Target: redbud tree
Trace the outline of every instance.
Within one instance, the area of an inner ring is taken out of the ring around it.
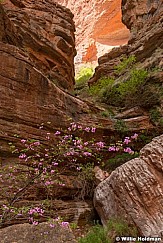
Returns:
[[[37,187],[39,184],[43,189],[44,187],[47,198],[52,194],[54,186],[64,187],[66,186],[59,176],[64,171],[69,170],[74,171],[79,174],[83,173],[88,166],[86,165],[90,165],[92,175],[93,173],[93,168],[96,164],[100,166],[105,164],[105,155],[114,157],[114,155],[123,153],[134,154],[134,152],[130,146],[138,137],[136,133],[130,137],[125,137],[123,140],[111,145],[106,144],[105,141],[98,141],[96,138],[96,128],[83,126],[72,122],[66,130],[55,131],[55,133],[51,133],[49,132],[43,133],[43,126],[40,126],[40,130],[45,139],[40,141],[35,139],[20,139],[21,145],[21,149],[16,147],[13,143],[9,143],[13,153],[18,156],[18,163],[11,166],[4,166],[0,171],[1,193],[1,197],[5,203],[1,205],[0,218],[0,228],[16,222],[28,222],[36,226],[41,221],[46,221],[50,219],[50,227],[54,227],[56,223],[67,227],[68,223],[63,221],[59,217],[53,219],[46,214],[46,209],[45,205],[38,205],[18,206],[18,202],[24,199],[28,193],[29,194],[32,187]],[[44,140],[48,146],[45,146]]]

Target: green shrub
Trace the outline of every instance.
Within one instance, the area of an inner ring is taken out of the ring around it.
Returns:
[[[151,108],[149,112],[150,114],[150,120],[154,123],[158,122],[161,116],[160,111],[156,108],[152,108],[152,110]]]
[[[144,88],[148,74],[147,70],[141,69],[134,69],[130,71],[130,74],[127,80],[119,83],[115,83],[112,79],[107,78],[103,79],[100,80],[99,85],[94,85],[91,89],[95,92],[91,92],[96,95],[104,102],[110,105],[118,106],[123,107],[123,106],[130,107],[137,105],[144,106],[148,106],[159,103],[158,102],[158,94],[156,98],[154,91],[153,93],[153,88],[147,86],[148,88],[149,89],[144,89]]]
[[[112,171],[116,169],[116,168],[130,160],[135,158],[139,156],[139,153],[136,152],[133,154],[124,153],[120,155],[116,155],[115,157],[110,159],[107,162],[106,160],[105,169],[111,171]]]
[[[133,55],[129,56],[128,58],[126,57],[124,57],[122,61],[118,65],[114,67],[115,69],[115,73],[120,74],[121,74],[125,71],[132,67],[136,60],[136,57]]]
[[[115,114],[114,113],[111,109],[107,109],[109,110],[102,111],[101,114],[102,117],[111,118],[113,118]]]
[[[112,89],[114,83],[114,79],[109,78],[105,77],[102,78],[97,81],[97,83],[96,83],[91,86],[89,91],[91,95],[99,96],[100,97],[105,89],[107,88],[108,89]]]
[[[111,243],[111,241],[107,239],[107,230],[100,225],[95,225],[97,226],[93,226],[91,230],[84,238],[80,238],[78,242],[81,243]]]
[[[130,73],[130,77],[127,81],[120,83],[118,87],[118,91],[122,97],[122,98],[136,93],[137,92],[138,92],[140,85],[142,86],[145,82],[148,75],[148,72],[146,70],[142,69],[133,69]]]
[[[126,95],[125,100],[125,106],[127,107],[140,106],[144,108],[149,109],[152,107],[160,104],[160,92],[158,88],[155,84],[147,83],[143,85],[141,85],[138,87],[136,92],[132,94]]]
[[[94,71],[93,67],[82,67],[79,72],[76,76],[75,79],[76,85],[75,89],[76,88],[78,89],[83,88],[83,85],[84,87],[86,83],[93,75]]]
[[[116,122],[114,126],[115,130],[119,131],[117,132],[125,133],[129,130],[128,129],[124,121],[120,119],[116,120]]]
[[[105,228],[100,225],[93,226],[88,234],[84,237],[79,239],[78,243],[114,243],[115,241],[115,237],[118,236],[118,237],[131,235],[132,237],[137,236],[137,232],[136,228],[129,226],[128,225],[125,221],[118,219],[110,219],[107,224]]]

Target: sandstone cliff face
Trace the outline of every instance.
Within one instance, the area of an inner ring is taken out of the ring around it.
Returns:
[[[105,180],[99,184],[95,191],[94,204],[102,220],[103,224],[106,224],[107,220],[113,217],[120,217],[126,220],[134,225],[138,228],[140,235],[147,236],[161,236],[163,229],[163,223],[162,219],[163,215],[163,207],[162,203],[163,195],[163,183],[162,179],[163,161],[163,135],[155,138],[152,142],[148,144],[142,149],[140,153],[140,157],[132,160],[119,167]]]
[[[43,134],[46,134],[47,130],[53,132],[69,126],[71,120],[75,120],[81,123],[90,118],[88,113],[89,109],[88,105],[61,90],[41,73],[40,71],[33,67],[33,63],[25,56],[25,53],[16,47],[1,42],[0,49],[0,88],[1,92],[0,101],[0,159],[1,167],[5,172],[5,166],[7,165],[15,166],[13,162],[18,162],[18,159],[13,157],[10,153],[8,142],[14,142],[14,145],[21,138],[34,138],[43,141]],[[78,222],[82,217],[87,220],[94,215],[92,203],[91,201],[85,202],[78,200],[74,202],[72,199],[74,195],[78,192],[79,188],[76,182],[76,176],[70,176],[64,176],[65,184],[68,185],[64,188],[55,186],[53,196],[53,208],[50,210],[54,217],[60,215],[68,219],[66,220]],[[46,194],[38,184],[30,192],[27,196],[24,196],[24,200],[19,200],[19,205],[29,205],[39,203],[43,200]],[[2,194],[0,196],[0,207],[4,202],[4,198]],[[1,190],[6,186],[3,181],[0,181],[0,186]],[[39,126],[43,123],[44,125],[44,129],[40,131]],[[14,136],[16,133],[19,138]],[[28,167],[24,167],[25,171]],[[66,201],[63,200],[67,197]],[[47,146],[48,144],[44,141]]]
[[[0,41],[19,47],[25,52],[29,54],[29,57],[34,66],[43,72],[49,78],[65,89],[72,89],[74,82],[74,57],[76,53],[75,48],[74,30],[75,30],[72,13],[69,10],[50,0],[46,1],[35,1],[5,0],[4,3],[0,4],[0,16],[1,20],[0,29]]]
[[[94,77],[90,80],[90,84],[97,81],[100,77],[105,76],[114,76],[114,67],[121,61],[123,56],[125,55],[128,57],[131,55],[135,55],[137,62],[140,62],[140,67],[151,69],[149,68],[156,68],[160,70],[157,76],[158,81],[163,81],[162,77],[163,61],[162,63],[163,51],[163,4],[161,0],[155,1],[145,1],[141,0],[133,1],[122,1],[122,5],[123,23],[129,28],[131,32],[131,36],[128,45],[123,46],[119,48],[115,48],[111,51],[98,59],[99,65],[96,69]]]
[[[80,100],[61,90],[37,69],[33,67],[33,63],[29,60],[25,53],[16,47],[1,42],[0,49],[0,84],[1,88],[0,107],[0,117],[1,145],[5,142],[9,141],[14,134],[18,134],[22,137],[33,137],[41,139],[41,134],[39,128],[41,123],[45,123],[45,129],[57,130],[68,126],[73,119],[80,122],[85,119],[89,111],[89,106]],[[5,145],[3,150],[1,146],[1,151],[5,151]],[[47,122],[51,122],[49,126]]]
[[[81,60],[89,62],[98,60],[96,59],[103,54],[113,46],[121,45],[127,43],[129,36],[129,32],[126,27],[122,24],[121,17],[121,0],[100,0],[96,1],[92,0],[77,0],[79,1],[73,0],[54,0],[57,2],[69,8],[73,12],[76,28],[76,42],[77,50],[78,54],[76,60],[82,61]]]
[[[60,89],[54,84],[40,71],[34,67],[32,61],[28,58],[28,54],[13,45],[5,44],[1,42],[0,49],[0,88],[1,92],[0,101],[0,159],[1,167],[4,171],[8,170],[8,166],[13,166],[14,162],[18,162],[18,159],[13,157],[10,151],[9,142],[13,142],[15,144],[19,144],[20,139],[34,138],[48,145],[44,135],[49,131],[53,133],[57,130],[64,129],[73,121],[86,125],[99,126],[100,123],[104,128],[99,129],[97,136],[103,137],[104,133],[108,136],[114,132],[114,122],[110,119],[103,119],[95,115],[93,111],[89,105]],[[54,186],[52,201],[53,206],[50,212],[53,217],[57,217],[57,215],[63,216],[66,220],[80,223],[84,225],[94,217],[94,212],[91,199],[85,202],[79,200],[73,201],[73,199],[81,189],[81,185],[78,185],[77,175],[73,176],[70,171],[63,179],[67,187]],[[39,184],[33,188],[25,195],[23,199],[18,201],[18,206],[22,206],[37,205],[47,198],[45,198],[46,193]],[[125,120],[129,130],[141,130],[146,128],[151,129],[152,127],[147,116],[141,112],[141,115],[133,120],[129,118]],[[3,196],[1,192],[0,199],[0,207],[5,203]],[[0,181],[0,188],[2,189],[6,186],[4,181]],[[41,130],[39,128],[43,122],[45,128]],[[99,116],[100,110],[95,110]],[[20,219],[19,223],[25,222]],[[23,167],[25,171],[28,167]],[[11,223],[15,223],[14,219]]]

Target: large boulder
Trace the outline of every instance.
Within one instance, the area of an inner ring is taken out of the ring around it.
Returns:
[[[18,243],[75,243],[76,241],[70,229],[57,225],[53,227],[50,227],[50,223],[43,223],[36,225],[32,225],[25,223],[27,224],[22,224],[10,226],[0,230],[0,235],[1,243],[9,243],[13,242]]]
[[[94,198],[94,204],[96,209],[98,213],[101,218],[103,224],[106,224],[110,218],[119,217],[125,219],[130,223],[134,225],[138,228],[140,234],[146,236],[160,236],[163,231],[163,184],[162,178],[163,162],[163,135],[155,138],[141,150],[139,159],[138,157],[126,163],[119,167],[105,180],[98,185],[95,191]]]

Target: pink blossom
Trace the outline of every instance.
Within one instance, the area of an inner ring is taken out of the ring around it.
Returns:
[[[51,184],[51,182],[50,181],[46,181],[45,184],[45,186],[47,186]]]
[[[59,183],[59,186],[65,186],[65,184],[63,183]]]
[[[23,139],[22,138],[21,143],[25,143],[26,141],[27,140]]]
[[[104,142],[100,142],[102,141],[96,143],[96,145],[97,147],[102,148],[104,147]]]
[[[133,136],[130,137],[133,139],[137,139],[138,135],[136,132]]]
[[[20,157],[18,158],[23,159],[27,157],[28,156],[24,153],[18,156]]]
[[[86,127],[84,130],[88,132],[90,131],[90,127]]]
[[[91,132],[94,133],[95,133],[96,129],[95,127],[92,127]]]
[[[58,135],[62,133],[60,131],[56,131],[54,135]]]
[[[33,143],[35,146],[39,146],[41,144],[39,143],[41,142],[37,141]]]
[[[76,129],[77,127],[77,125],[76,124],[72,124],[72,129]]]
[[[75,168],[79,171],[83,168],[80,167]]]
[[[63,222],[62,221],[61,226],[66,228],[69,227],[69,222]]]
[[[88,144],[88,142],[84,142],[84,145],[87,146]]]
[[[38,221],[33,221],[32,224],[34,225],[38,225]]]
[[[69,135],[65,135],[63,138],[66,140],[67,138],[68,140],[70,136]]]
[[[81,140],[77,140],[77,142],[75,143],[80,144],[81,142]]]
[[[129,144],[131,141],[129,137],[125,137],[123,144],[124,143],[125,144]]]
[[[132,148],[127,147],[125,149],[124,147],[124,152],[131,154],[133,154],[135,152],[130,149]]]
[[[92,153],[88,152],[83,152],[83,155],[86,156],[92,156]]]
[[[52,228],[56,227],[54,226],[56,225],[51,223],[50,226]]]
[[[53,165],[56,166],[59,164],[56,162],[52,162]]]
[[[82,150],[83,148],[83,146],[81,145],[79,145],[76,147]]]
[[[108,151],[116,151],[116,147],[114,146],[110,146],[108,149]]]

